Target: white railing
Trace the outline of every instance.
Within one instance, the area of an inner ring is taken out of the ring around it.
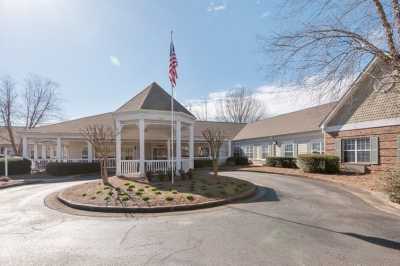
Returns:
[[[121,173],[122,175],[127,174],[131,174],[140,172],[139,171],[139,167],[140,161],[138,160],[121,160]]]
[[[171,165],[170,167],[171,161],[167,160],[146,160],[145,163],[145,167],[146,171],[157,172],[162,172],[167,173],[167,171],[171,169]],[[175,159],[172,163],[175,170],[175,161],[176,163]]]

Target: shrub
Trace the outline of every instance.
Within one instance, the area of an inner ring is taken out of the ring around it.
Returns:
[[[31,162],[30,160],[19,157],[11,157],[9,158],[8,159],[8,174],[10,175],[29,174],[31,171]],[[5,166],[4,159],[0,159],[0,176],[5,174]]]
[[[189,201],[193,201],[194,199],[195,198],[191,195],[189,195],[186,197]]]
[[[76,175],[74,174],[96,173],[100,172],[100,165],[98,162],[86,163],[66,162],[68,163],[62,162],[51,162],[47,164],[46,168],[46,172],[51,175],[55,176]]]
[[[187,175],[186,174],[184,170],[182,169],[180,169],[179,172],[181,179],[182,180],[186,180]]]
[[[154,175],[152,171],[146,171],[145,175],[146,175],[148,181],[151,182],[152,182],[153,177]]]
[[[296,163],[296,158],[286,157],[267,157],[266,161],[266,165],[269,166],[273,167],[292,168],[297,168]]]
[[[237,165],[249,165],[249,161],[247,157],[245,156],[240,156],[236,155],[232,157],[228,157],[226,160],[226,164],[230,166]]]
[[[385,173],[385,176],[387,180],[390,199],[392,201],[400,204],[400,167],[398,167],[395,169],[390,170]]]
[[[187,177],[190,181],[193,177],[193,169],[190,168],[187,173]]]
[[[150,199],[150,198],[146,196],[147,197],[143,197],[142,200],[145,201],[149,201]]]
[[[316,173],[335,173],[339,171],[339,158],[335,156],[325,155],[305,154],[303,155],[299,155],[297,159],[297,166],[305,172]]]
[[[208,159],[203,159],[201,160],[194,160],[194,168],[199,168],[212,167],[212,160]]]
[[[325,155],[325,172],[328,173],[338,173],[340,169],[340,158],[336,156],[329,155]]]

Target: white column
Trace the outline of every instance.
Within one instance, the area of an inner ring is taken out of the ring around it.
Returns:
[[[88,161],[91,162],[92,162],[93,158],[93,151],[92,144],[88,141],[87,141],[88,157]]]
[[[61,149],[62,149],[61,139],[59,136],[57,139],[56,154],[56,159],[59,161],[63,160],[62,159],[62,153]]]
[[[140,152],[139,156],[140,160],[139,169],[140,174],[142,177],[145,176],[145,133],[145,124],[144,119],[140,119],[139,122],[139,148]]]
[[[116,175],[119,176],[121,175],[121,141],[122,129],[121,124],[119,120],[117,120],[116,123]]]
[[[167,152],[168,160],[172,159],[171,158],[171,141],[169,138],[167,141]]]
[[[36,143],[34,143],[34,159],[35,161],[38,160],[38,144]]]
[[[41,146],[41,154],[42,160],[46,160],[47,158],[47,149],[46,144],[42,143]]]
[[[228,140],[228,157],[231,157],[232,155],[232,144],[231,140]]]
[[[23,152],[22,150],[23,154],[23,158],[28,158],[28,140],[26,136],[24,136],[23,139],[23,148],[22,146]]]
[[[190,124],[189,127],[189,168],[193,169],[194,167],[194,128],[193,124]]]
[[[54,146],[53,148],[54,144],[51,144],[49,150],[49,155],[50,159],[54,159]]]
[[[181,168],[181,122],[182,121],[178,120],[176,122],[176,171],[178,175]]]

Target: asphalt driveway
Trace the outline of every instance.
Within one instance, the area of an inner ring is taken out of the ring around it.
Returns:
[[[371,207],[356,197],[331,184],[306,179],[259,173],[239,172],[225,172],[226,175],[247,179],[261,186],[258,196],[250,201],[206,210],[158,215],[127,215],[127,217],[95,217],[66,214],[46,207],[43,201],[47,195],[78,182],[58,183],[31,185],[0,190],[0,265],[356,265],[400,265],[400,218],[380,211]]]

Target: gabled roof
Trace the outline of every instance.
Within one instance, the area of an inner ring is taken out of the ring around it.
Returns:
[[[323,121],[322,120],[319,127],[324,128],[333,118],[342,108],[345,104],[351,97],[360,87],[361,86],[357,86],[363,79],[367,78],[369,74],[376,65],[376,64],[380,63],[380,60],[376,57],[374,57],[367,65],[363,71],[362,71],[351,85],[344,95],[343,95],[337,103],[337,104],[326,116]]]
[[[115,113],[143,110],[171,111],[171,96],[162,88],[155,82],[154,82],[149,85],[143,90],[123,105],[116,110]],[[179,102],[174,99],[174,111],[184,113],[193,117],[194,119],[194,115],[190,112],[183,106]]]
[[[325,117],[332,109],[336,105],[336,101],[331,103],[325,104],[289,113],[280,115],[248,124],[235,136],[234,140],[240,140],[262,138],[282,135],[304,133],[315,131],[320,131],[319,125]]]

